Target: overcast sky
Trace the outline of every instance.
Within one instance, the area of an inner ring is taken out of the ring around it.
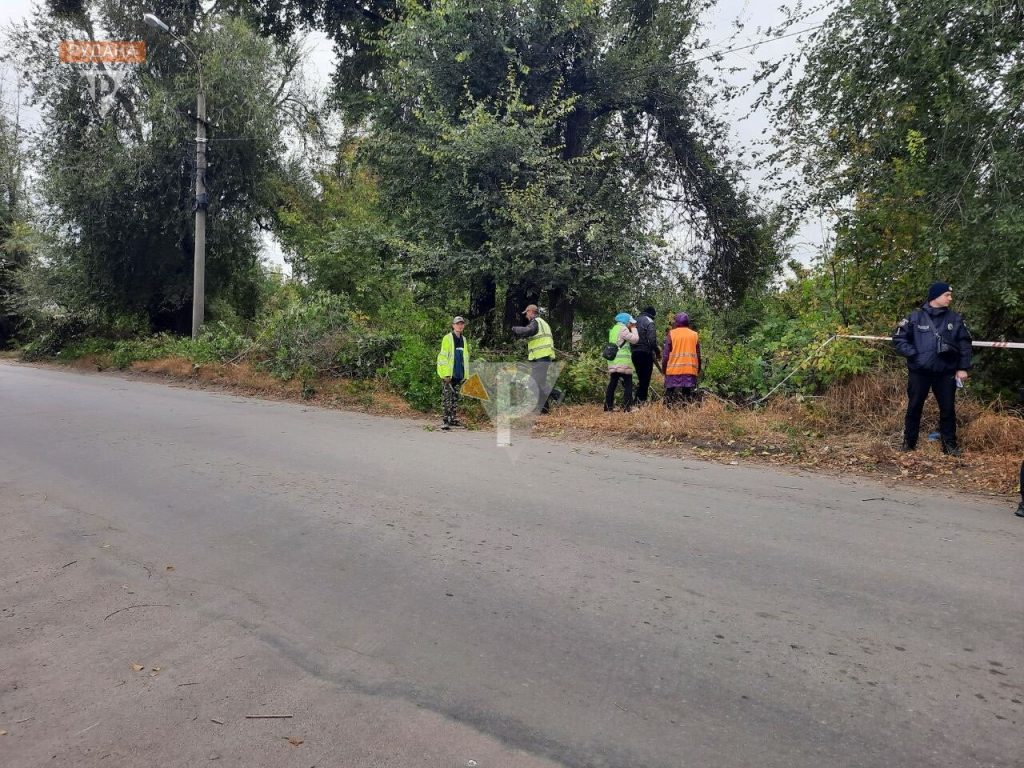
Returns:
[[[765,39],[764,29],[779,23],[783,17],[775,3],[770,5],[758,0],[720,0],[706,18],[707,28],[706,37],[711,41],[713,50],[725,50],[750,44]],[[750,110],[751,97],[722,106],[722,113],[733,129],[736,147],[751,147],[770,131],[770,122],[765,114]],[[732,82],[738,84],[749,82],[758,59],[781,57],[796,50],[797,38],[791,38],[763,44],[756,49],[725,53],[724,65],[740,68],[731,77]],[[309,35],[308,44],[310,50],[308,76],[326,86],[334,59],[329,41],[320,33]],[[796,255],[802,261],[808,262],[825,236],[824,227],[820,222],[811,222],[797,235],[794,245]],[[1,0],[0,5],[0,26],[27,17],[39,0]],[[267,255],[274,263],[284,263],[280,252],[274,243],[267,241]],[[800,28],[810,27],[824,19],[824,12],[803,22]],[[749,180],[753,188],[760,182],[760,175],[755,169]],[[4,92],[10,92],[10,73],[4,73]],[[738,32],[734,25],[737,20],[744,26]],[[31,113],[24,115],[31,119]]]

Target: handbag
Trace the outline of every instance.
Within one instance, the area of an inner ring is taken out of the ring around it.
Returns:
[[[617,345],[611,342],[607,342],[601,349],[601,356],[606,360],[611,361],[615,359],[618,352],[626,342],[625,339],[622,343]]]

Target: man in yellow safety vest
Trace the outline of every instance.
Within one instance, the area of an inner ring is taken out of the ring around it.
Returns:
[[[455,426],[462,426],[457,417],[457,407],[460,387],[469,376],[469,345],[463,335],[466,320],[462,317],[458,315],[452,319],[451,332],[442,337],[441,348],[437,356],[436,367],[437,375],[442,381],[443,430],[449,430]]]
[[[550,364],[555,361],[556,356],[551,326],[540,315],[539,307],[535,304],[529,304],[522,313],[526,316],[527,322],[526,326],[513,326],[512,331],[517,338],[527,339],[528,360],[531,365],[531,376],[541,396],[541,403],[538,404],[540,412],[544,413],[548,412],[550,403],[558,404],[563,399],[563,393],[553,387],[554,381],[548,382]]]

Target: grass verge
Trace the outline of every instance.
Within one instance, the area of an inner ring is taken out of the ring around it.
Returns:
[[[963,458],[943,456],[937,441],[928,441],[924,432],[938,421],[934,400],[926,405],[918,452],[899,452],[905,399],[905,383],[899,375],[862,377],[831,389],[819,398],[779,397],[754,410],[713,398],[671,411],[659,402],[627,413],[604,413],[600,405],[564,406],[537,421],[535,434],[573,441],[608,443],[673,455],[695,455],[714,461],[734,462],[740,460],[949,488],[966,492],[1005,495],[1017,492],[1018,471],[1024,452],[1024,421],[1019,413],[998,403],[987,406],[965,397],[957,405]],[[185,357],[169,356],[131,362],[127,372],[272,399],[299,400],[322,407],[341,408],[381,415],[423,419],[426,414],[413,408],[385,379],[351,379],[323,376],[313,379],[284,381],[245,362],[197,364]],[[476,402],[463,398],[464,419],[471,428],[490,428],[486,415]],[[102,370],[111,366],[107,355],[84,355],[64,364],[80,370]]]

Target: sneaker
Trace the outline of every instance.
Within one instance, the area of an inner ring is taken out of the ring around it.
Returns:
[[[460,420],[456,419],[451,419],[448,423],[450,427],[463,427],[465,426]]]
[[[441,430],[446,431],[450,430],[452,425],[451,424],[448,419],[444,419],[440,428]]]
[[[1015,513],[1016,516],[1024,518],[1024,500],[1022,500],[1019,505]]]

